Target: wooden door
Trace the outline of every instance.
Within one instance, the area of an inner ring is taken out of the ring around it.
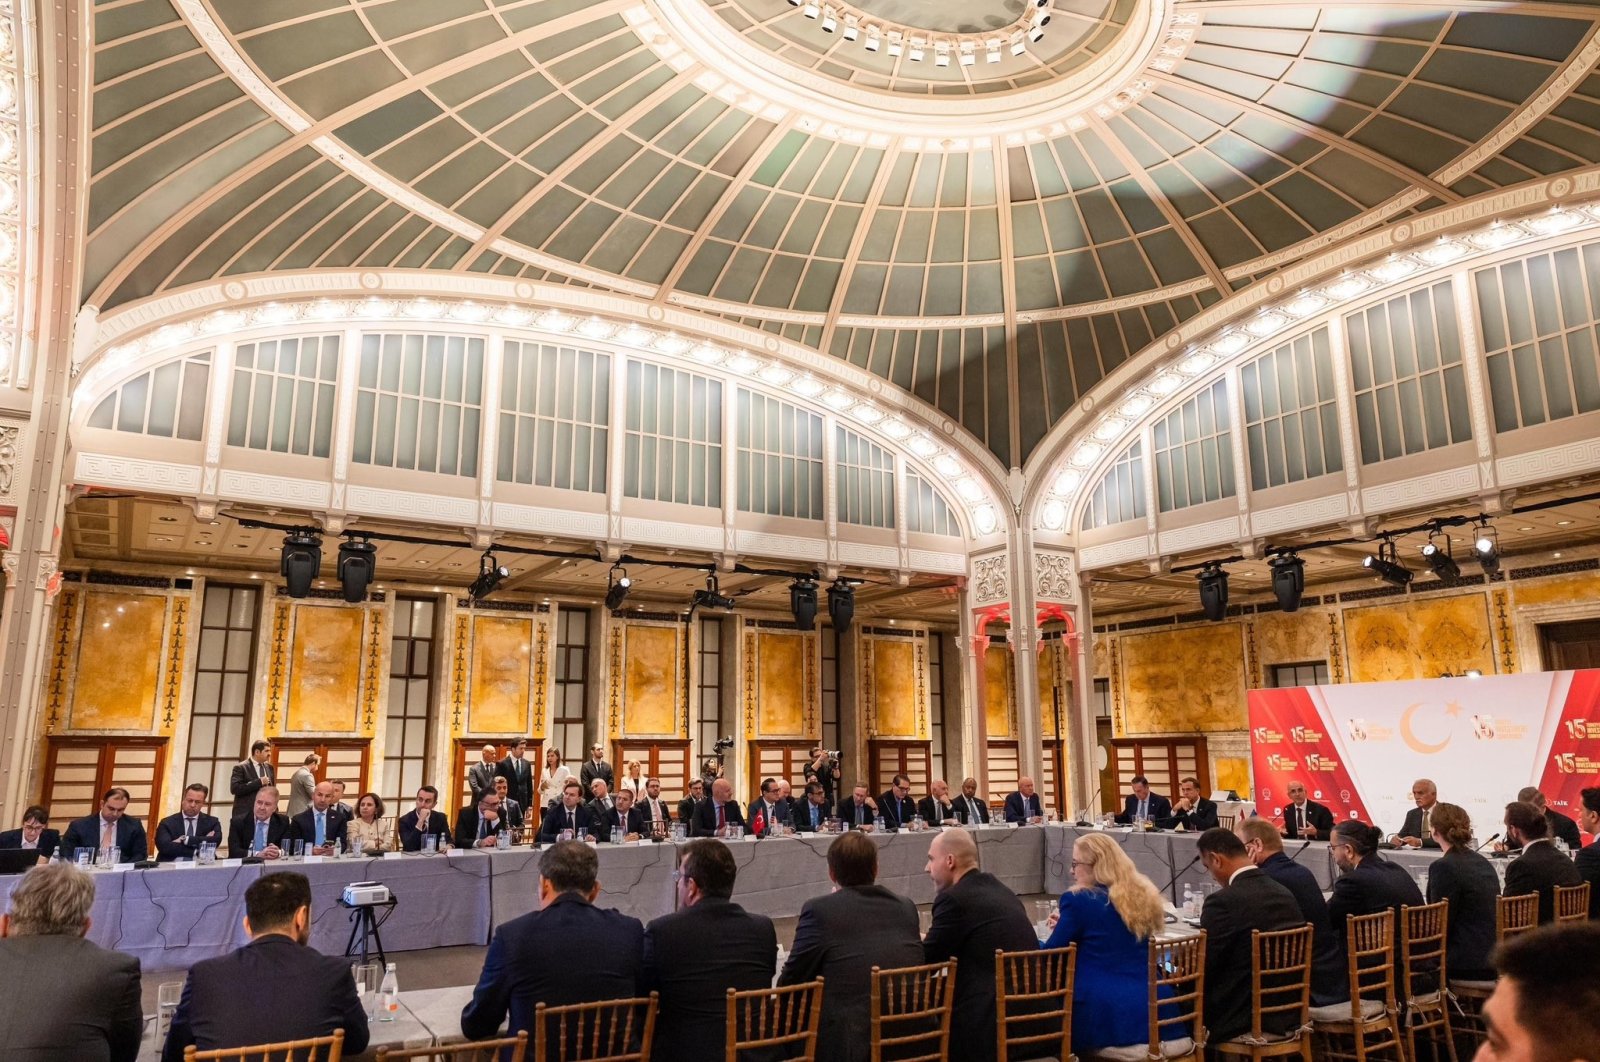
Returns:
[[[344,801],[353,809],[357,800],[367,789],[369,740],[291,739],[272,742],[273,764],[279,792],[279,812],[287,809],[292,775],[302,767],[306,756],[314,752],[320,757],[320,764],[312,771],[316,781],[341,781],[345,783]]]
[[[980,795],[986,796],[992,808],[1001,807],[1007,796],[1016,791],[1020,774],[1019,742],[1012,740],[989,740],[988,745],[987,774],[988,792]]]
[[[752,775],[751,796],[758,791],[761,781],[770,777],[789,781],[795,797],[803,796],[805,785],[805,768],[809,763],[812,743],[803,740],[793,741],[766,740],[749,742],[749,761]]]
[[[910,783],[910,796],[917,801],[928,794],[928,788],[931,781],[931,744],[928,742],[873,740],[869,742],[869,754],[872,767],[872,794],[874,798],[888,790],[891,779],[897,774],[906,774]],[[846,794],[840,793],[840,800]]]
[[[115,786],[129,790],[127,815],[143,821],[151,839],[161,814],[160,798],[168,741],[160,738],[49,738],[40,804],[49,811],[52,828],[64,830],[69,822],[98,812],[103,792]],[[220,798],[213,794],[213,802],[220,800],[225,812],[231,799],[225,792]]]
[[[1121,739],[1113,741],[1113,766],[1116,772],[1113,803],[1116,810],[1121,811],[1124,796],[1131,791],[1131,779],[1139,774],[1146,777],[1153,792],[1171,798],[1175,797],[1179,781],[1185,777],[1196,777],[1201,794],[1207,794],[1211,791],[1206,741],[1202,736],[1168,739]]]
[[[641,767],[641,777],[647,779],[654,777],[661,782],[661,799],[669,802],[672,807],[686,794],[692,766],[690,743],[686,740],[623,739],[613,742],[611,754],[613,766],[618,785],[627,774],[625,764],[630,760],[639,760]]]
[[[1574,670],[1600,667],[1600,621],[1589,620],[1539,625],[1538,629],[1542,648],[1545,670]]]

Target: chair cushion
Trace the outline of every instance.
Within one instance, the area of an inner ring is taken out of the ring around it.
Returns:
[[[1264,1046],[1297,1041],[1306,1029],[1302,1028],[1297,1028],[1286,1033],[1280,1034],[1267,1033],[1259,1039],[1248,1033],[1230,1039],[1223,1042],[1251,1046]]]
[[[1112,1062],[1144,1062],[1149,1056],[1149,1043],[1101,1048],[1094,1057]],[[1166,1058],[1182,1057],[1193,1053],[1195,1049],[1194,1041],[1190,1037],[1161,1042],[1162,1056]]]
[[[1441,1001],[1441,995],[1438,989],[1430,992],[1413,995],[1407,1002],[1407,1006],[1413,1009],[1437,1008]]]
[[[1496,988],[1498,982],[1490,980],[1481,981],[1469,980],[1449,980],[1449,987],[1451,991],[1459,991],[1489,993]]]
[[[1310,1008],[1309,1015],[1312,1021],[1318,1023],[1327,1023],[1348,1022],[1356,1019],[1350,1001]],[[1362,1000],[1360,1016],[1361,1020],[1370,1020],[1381,1016],[1384,1011],[1383,1002],[1376,1000]]]

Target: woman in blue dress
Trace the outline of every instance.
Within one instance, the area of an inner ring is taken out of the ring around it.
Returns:
[[[1095,833],[1078,837],[1072,851],[1073,886],[1060,897],[1058,921],[1043,948],[1057,948],[1077,944],[1072,1043],[1073,1053],[1082,1058],[1107,1047],[1148,1044],[1148,944],[1165,922],[1164,906],[1158,888],[1138,871],[1119,845],[1109,836]]]

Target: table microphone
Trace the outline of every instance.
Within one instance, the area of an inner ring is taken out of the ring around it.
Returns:
[[[1479,851],[1501,837],[1501,833],[1497,832],[1491,836],[1475,848],[1474,851]]]
[[[1166,895],[1172,895],[1177,881],[1188,869],[1200,861],[1201,855],[1198,851],[1192,859],[1186,864],[1172,875],[1167,886],[1163,891]]]
[[[1090,813],[1089,809],[1093,807],[1097,806],[1097,801],[1103,789],[1103,784],[1096,788],[1090,800],[1080,811],[1078,821],[1080,825],[1089,825],[1091,821],[1089,817]]]
[[[1306,841],[1305,839],[1291,858],[1290,856],[1291,862],[1297,861],[1299,855],[1303,853],[1308,846],[1312,843],[1308,838]]]

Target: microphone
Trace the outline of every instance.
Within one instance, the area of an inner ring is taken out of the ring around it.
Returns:
[[[1290,857],[1291,862],[1297,861],[1298,858],[1305,850],[1310,845],[1311,841],[1309,839],[1302,842],[1302,843],[1293,856]]]
[[[1097,806],[1097,801],[1103,789],[1103,784],[1096,788],[1090,800],[1081,810],[1078,819],[1079,824],[1084,825],[1088,825],[1090,821],[1090,808]]]
[[[1181,868],[1173,874],[1167,886],[1163,891],[1165,895],[1171,896],[1178,880],[1188,869],[1200,861],[1201,855],[1197,852],[1191,860]]]
[[[1497,832],[1491,836],[1475,848],[1474,851],[1479,851],[1501,837],[1501,833]]]

